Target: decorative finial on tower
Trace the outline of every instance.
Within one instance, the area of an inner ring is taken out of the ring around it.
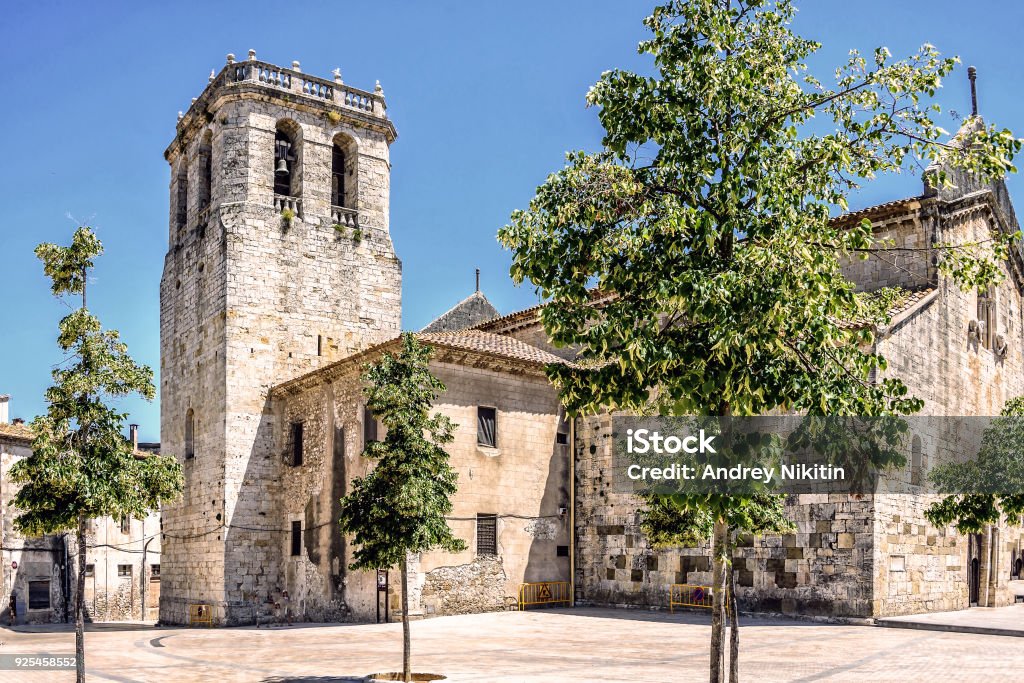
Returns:
[[[333,73],[335,83],[341,85],[343,84],[341,71],[340,68],[335,68],[332,73]]]
[[[476,278],[476,292],[479,293],[480,291],[480,269],[476,268],[475,272]]]
[[[182,111],[180,110],[178,111],[178,115],[177,117],[179,121],[183,119],[184,117],[184,115]]]
[[[233,53],[228,53],[226,57],[226,62],[227,64],[231,64],[235,63],[235,54]]]
[[[292,70],[296,71],[301,73],[301,66],[299,60],[293,60],[292,63]]]
[[[191,99],[191,103],[194,105],[198,98],[194,97],[192,98]]]
[[[379,80],[376,81],[375,89],[375,93],[383,98],[384,94],[384,93],[381,85]]]
[[[248,57],[250,61],[255,61],[256,59],[256,51],[253,49],[249,49],[248,52]]]
[[[209,82],[213,82],[215,79],[215,70],[213,69],[212,68],[209,77]]]
[[[977,69],[973,66],[968,67],[968,77],[970,82],[972,107],[972,116],[978,116],[978,112],[977,89],[976,85],[977,73]]]

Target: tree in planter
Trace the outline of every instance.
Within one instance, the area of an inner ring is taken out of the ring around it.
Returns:
[[[354,535],[355,551],[351,569],[382,569],[400,566],[402,579],[403,680],[411,681],[407,555],[439,548],[452,552],[464,550],[467,544],[454,536],[445,518],[453,510],[450,498],[457,489],[457,474],[451,467],[444,446],[453,440],[453,423],[441,413],[430,415],[433,400],[446,387],[428,371],[432,348],[419,344],[413,334],[403,334],[399,353],[387,353],[375,364],[365,366],[363,376],[368,409],[386,428],[385,440],[365,444],[362,456],[378,462],[367,476],[353,480],[351,493],[342,499],[340,518],[342,532]]]
[[[639,49],[655,59],[652,77],[616,70],[604,73],[587,95],[588,104],[599,107],[605,134],[600,153],[570,153],[566,167],[547,178],[526,210],[516,211],[498,239],[513,252],[512,276],[517,283],[530,280],[548,304],[539,315],[553,343],[578,347],[583,363],[548,368],[569,411],[584,413],[606,407],[648,414],[746,416],[783,410],[818,415],[876,416],[910,414],[922,407],[898,378],[870,381],[887,364],[872,348],[873,327],[846,325],[846,321],[885,320],[842,274],[841,261],[896,248],[873,240],[870,223],[837,224],[829,216],[847,208],[847,197],[864,179],[910,167],[912,158],[944,162],[928,181],[936,185],[950,182],[941,168],[956,166],[987,181],[1015,170],[1011,161],[1022,145],[1011,133],[969,118],[958,137],[946,144],[929,100],[956,64],[927,45],[908,59],[895,61],[884,47],[866,57],[854,51],[830,88],[806,72],[806,59],[820,46],[789,31],[794,9],[790,0],[674,0],[656,8],[645,22],[653,35]],[[988,241],[937,246],[938,267],[962,286],[992,286],[1013,235],[999,235]],[[712,515],[714,548],[726,548],[732,510],[748,505],[749,497],[708,493],[672,497],[681,510]],[[721,681],[723,552],[715,549],[711,683]],[[595,308],[589,292],[595,285],[607,297]],[[809,125],[815,116],[828,120],[822,134]]]
[[[59,323],[58,345],[67,358],[53,373],[54,384],[46,391],[47,413],[32,420],[33,453],[11,467],[11,480],[21,486],[13,502],[21,512],[15,519],[16,528],[29,535],[75,531],[78,554],[77,585],[75,606],[77,681],[84,683],[84,599],[87,520],[100,517],[142,517],[179,494],[183,485],[180,467],[173,457],[152,455],[139,456],[122,433],[126,416],[110,405],[108,401],[136,393],[152,400],[155,394],[151,369],[132,360],[115,330],[105,331],[86,307],[87,279],[95,258],[102,253],[102,245],[90,228],[82,227],[75,232],[70,247],[42,243],[36,249],[55,296],[81,295],[81,305]]]

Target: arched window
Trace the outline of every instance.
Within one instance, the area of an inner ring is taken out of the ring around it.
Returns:
[[[206,130],[199,150],[201,165],[200,164],[201,177],[199,196],[199,205],[200,209],[207,208],[212,200],[212,133]]]
[[[278,122],[276,129],[274,145],[274,161],[273,174],[275,195],[290,197],[299,197],[301,185],[301,130],[297,124],[288,120],[283,120]]]
[[[346,207],[345,182],[345,165],[346,159],[344,151],[335,143],[332,149],[331,198],[331,203],[333,206]]]
[[[335,207],[353,209],[357,209],[357,184],[356,165],[357,153],[355,141],[347,135],[340,133],[334,136],[332,147],[331,190],[331,204]]]
[[[186,415],[185,432],[185,442],[184,455],[186,459],[191,459],[195,457],[194,442],[194,410],[189,408]]]
[[[179,163],[176,181],[176,227],[180,230],[185,228],[187,223],[188,207],[188,158],[183,156]]]
[[[977,318],[979,322],[979,340],[982,347],[989,349],[993,348],[993,342],[997,334],[996,299],[995,292],[990,289],[986,290],[979,290],[977,297]]]
[[[912,440],[911,467],[911,485],[921,485],[922,481],[922,471],[923,467],[922,450],[922,446],[920,437],[915,435]]]

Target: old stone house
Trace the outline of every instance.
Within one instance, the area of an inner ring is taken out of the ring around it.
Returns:
[[[323,79],[258,60],[251,50],[247,60],[229,59],[180,119],[165,156],[171,168],[168,248],[161,283],[161,431],[164,452],[176,455],[185,469],[186,496],[163,510],[161,621],[185,623],[197,604],[211,607],[216,624],[246,623],[282,599],[299,619],[373,619],[394,609],[398,600],[389,577],[347,570],[352,551],[337,531],[338,500],[369,466],[358,453],[381,432],[363,404],[358,367],[394,347],[399,332],[401,271],[389,224],[389,147],[396,137],[381,88],[360,91],[336,77]],[[639,530],[638,500],[611,488],[611,416],[602,415],[565,421],[542,369],[546,363],[572,362],[573,351],[549,345],[535,308],[501,317],[478,291],[437,319],[419,337],[436,350],[432,369],[448,387],[435,406],[460,426],[450,452],[460,480],[451,525],[470,545],[463,554],[426,553],[414,560],[412,610],[427,615],[502,608],[522,582],[567,580],[580,603],[665,606],[670,584],[708,581],[706,549],[652,550]],[[971,539],[923,520],[924,496],[816,496],[791,499],[794,535],[751,539],[737,550],[737,578],[746,607],[777,612],[869,616],[1007,603],[1010,572],[1021,551],[1019,532],[1001,528]],[[927,250],[896,262],[875,259],[850,263],[849,274],[865,290],[894,286],[902,291],[891,326],[878,335],[877,346],[933,415],[993,415],[1007,398],[1024,393],[1020,255],[1006,263],[1008,277],[996,293],[962,292],[939,275]],[[915,247],[1017,228],[1004,185],[978,186],[961,177],[956,187],[874,207],[839,220],[869,219],[880,234]],[[922,446],[915,467],[926,469],[933,456]]]
[[[10,470],[14,463],[31,454],[32,432],[25,424],[7,422],[8,395],[0,396],[0,552],[2,563],[2,582],[0,586],[0,623],[9,623],[12,597],[16,605],[16,623],[57,623],[73,620],[77,570],[77,542],[74,534],[50,534],[36,538],[20,534],[13,525],[18,512],[13,503],[19,485],[10,481]],[[153,620],[157,619],[160,591],[160,561],[159,512],[152,512],[144,520],[104,518],[89,520],[86,557],[85,602],[87,619],[97,621]],[[157,451],[159,444],[135,444],[140,450]],[[138,433],[133,424],[132,439]]]

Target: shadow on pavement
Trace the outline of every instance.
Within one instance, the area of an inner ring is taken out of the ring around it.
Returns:
[[[677,610],[674,614],[664,610],[621,609],[596,607],[578,607],[574,608],[551,608],[528,610],[532,614],[548,613],[584,617],[664,623],[676,623],[703,626],[709,626],[711,622],[710,611],[702,612]],[[828,621],[765,615],[748,615],[741,612],[739,618],[740,628],[752,628],[784,625],[789,626],[835,626],[840,625]]]
[[[345,676],[340,677],[330,676],[283,676],[275,676],[262,679],[262,683],[362,683],[366,680],[365,677]]]
[[[85,632],[112,631],[155,631],[160,629],[154,623],[138,622],[101,622],[97,623],[85,623]],[[0,628],[18,633],[73,633],[75,629],[75,623],[59,623],[57,624],[24,624],[13,626],[4,626]]]

